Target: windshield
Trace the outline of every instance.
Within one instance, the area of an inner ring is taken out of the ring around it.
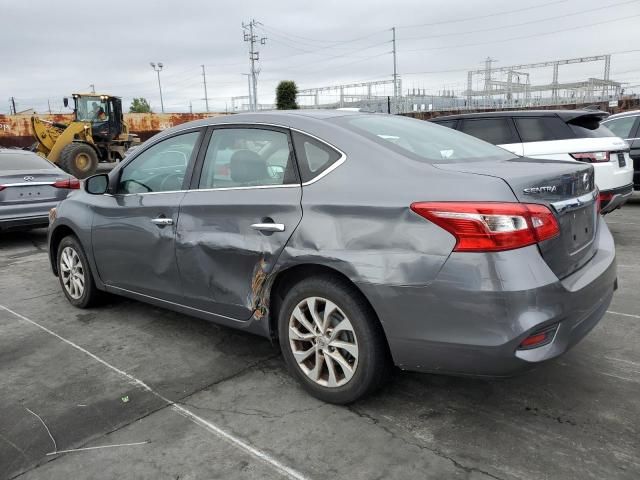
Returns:
[[[107,112],[108,112],[106,100],[102,100],[100,96],[84,96],[76,98],[77,117],[78,121],[97,122],[103,122],[108,120]]]
[[[350,116],[340,117],[335,120],[342,124],[348,129],[365,136],[385,147],[407,156],[431,163],[454,163],[462,161],[476,161],[489,159],[496,160],[504,160],[514,158],[514,154],[478,139],[451,129],[428,122],[399,116],[381,115],[368,115],[366,116]]]

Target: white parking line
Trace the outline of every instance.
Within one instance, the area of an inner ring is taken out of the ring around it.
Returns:
[[[640,315],[631,314],[612,311],[607,310],[607,313],[623,316],[629,317],[636,318],[640,319]]]
[[[170,400],[154,390],[145,383],[126,372],[116,367],[87,350],[38,323],[0,304],[0,308],[27,322],[60,340],[105,366],[120,375],[126,378],[130,383],[150,393],[173,407],[173,409],[216,436],[224,440],[270,466],[280,473],[289,478],[297,480],[308,480],[308,478],[301,473],[285,465],[267,453],[262,451],[230,433],[224,430],[187,409]]]

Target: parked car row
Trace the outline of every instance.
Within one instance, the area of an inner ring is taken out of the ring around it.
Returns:
[[[50,213],[49,246],[51,265],[70,304],[89,308],[107,291],[268,337],[279,343],[289,370],[310,393],[328,402],[349,403],[380,387],[393,365],[408,370],[453,374],[507,376],[562,354],[583,338],[605,314],[617,284],[613,237],[601,217],[594,175],[603,152],[620,158],[598,176],[603,183],[628,175],[627,154],[621,141],[600,131],[592,118],[554,116],[564,130],[564,153],[586,155],[571,161],[549,160],[543,148],[530,159],[441,125],[397,116],[338,111],[259,112],[206,119],[163,131],[132,152],[111,173],[93,176]],[[525,151],[532,137],[515,125],[526,117],[497,116],[513,135],[505,144],[498,124],[487,139]],[[589,143],[574,137],[581,129],[593,134]],[[449,125],[465,131],[466,116]],[[546,132],[546,117],[531,126]]]
[[[519,155],[534,158],[571,161],[588,163],[594,166],[595,182],[599,189],[602,213],[607,213],[623,205],[631,195],[634,187],[634,164],[630,156],[630,147],[618,134],[611,131],[601,122],[609,115],[605,112],[586,110],[542,110],[540,111],[513,111],[478,113],[439,117],[431,120],[437,124],[449,127],[484,140]],[[612,119],[607,125],[614,125],[621,130],[627,127],[629,123],[637,124],[637,117]],[[634,152],[640,152],[640,140]],[[625,134],[630,135],[631,129]]]

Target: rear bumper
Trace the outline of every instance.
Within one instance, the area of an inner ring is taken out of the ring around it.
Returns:
[[[0,231],[27,228],[47,227],[49,223],[48,212],[44,216],[43,214],[25,217],[0,218]]]
[[[600,320],[610,304],[616,284],[615,252],[613,239],[604,221],[600,219],[596,253],[586,266],[560,281],[547,266],[536,246],[505,252],[485,254],[453,253],[431,285],[416,287],[360,285],[378,313],[383,325],[394,361],[400,367],[407,370],[481,376],[509,376],[562,354],[582,339]],[[517,350],[520,343],[533,332],[556,323],[558,327],[553,340],[545,346],[527,350]]]
[[[4,230],[24,228],[41,227],[46,227],[49,223],[48,217],[50,209],[56,206],[59,202],[57,199],[56,201],[36,202],[0,207],[0,230]]]
[[[601,211],[603,214],[608,213],[624,205],[633,194],[633,184],[629,184],[625,186],[613,189],[601,191],[600,194],[609,196],[611,197],[606,200],[601,201]]]

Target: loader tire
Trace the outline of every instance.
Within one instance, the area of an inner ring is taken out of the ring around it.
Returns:
[[[71,143],[63,148],[60,155],[59,166],[64,170],[79,179],[83,179],[94,174],[98,165],[98,158],[94,149],[89,145],[82,143]]]

